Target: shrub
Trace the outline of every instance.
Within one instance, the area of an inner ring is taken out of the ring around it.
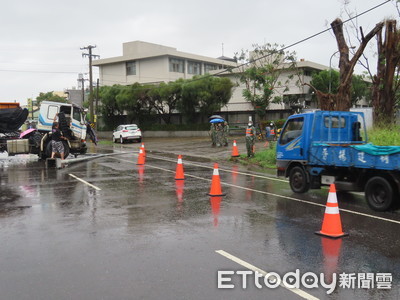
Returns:
[[[369,142],[370,142],[376,145],[387,146],[397,145],[398,147],[400,144],[400,126],[396,125],[398,126],[385,126],[375,127],[372,129],[368,130],[368,136]]]

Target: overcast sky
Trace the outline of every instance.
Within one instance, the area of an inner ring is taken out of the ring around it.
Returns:
[[[344,20],[349,17],[343,10],[343,0],[288,0],[284,1],[258,0],[235,1],[229,0],[203,0],[199,1],[187,0],[151,0],[141,1],[115,0],[111,1],[99,0],[21,0],[3,2],[0,12],[0,102],[16,100],[24,104],[27,98],[36,98],[40,92],[59,91],[77,86],[78,73],[88,73],[88,58],[82,58],[81,46],[96,45],[92,52],[104,58],[122,56],[122,43],[138,40],[174,47],[179,51],[212,57],[222,56],[222,43],[225,55],[231,57],[242,49],[252,49],[252,44],[276,43],[290,45],[326,29],[335,18],[340,17]],[[330,31],[289,49],[296,52],[298,57],[328,66],[331,55],[337,50],[336,40]],[[394,0],[358,18],[358,26],[362,26],[365,34],[376,24],[386,18],[399,19]],[[386,1],[384,0],[351,0],[347,10],[353,13],[361,13]],[[337,67],[338,58],[332,58],[332,66]],[[94,67],[95,80],[99,71]]]

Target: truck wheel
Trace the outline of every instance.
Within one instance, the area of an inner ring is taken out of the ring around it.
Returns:
[[[372,210],[377,211],[385,211],[389,209],[393,203],[394,195],[394,190],[392,186],[388,180],[380,176],[376,176],[369,179],[365,187],[365,195],[368,205]]]
[[[52,153],[52,145],[51,140],[47,143],[46,148],[46,158],[50,158]],[[64,159],[67,158],[70,152],[70,149],[67,142],[66,141],[62,141],[62,142],[64,146]],[[56,156],[57,158],[57,155]]]
[[[293,192],[298,193],[304,193],[308,191],[310,187],[310,185],[308,181],[307,180],[307,175],[304,169],[305,168],[303,168],[299,166],[296,166],[291,169],[289,176],[289,183],[291,188]]]

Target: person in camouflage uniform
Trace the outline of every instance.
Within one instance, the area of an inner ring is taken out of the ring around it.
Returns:
[[[254,126],[252,121],[249,121],[248,125],[246,129],[246,140],[247,156],[250,157],[254,157],[254,147],[256,136],[256,130]]]
[[[223,128],[223,144],[224,146],[228,146],[228,142],[229,130],[229,126],[227,122],[225,120]]]
[[[210,131],[209,132],[211,139],[212,143],[212,147],[215,147],[216,145],[216,131],[215,124],[213,123],[211,123]]]
[[[216,143],[217,147],[218,147],[222,146],[223,142],[223,132],[224,134],[223,130],[222,123],[218,123],[216,127]]]

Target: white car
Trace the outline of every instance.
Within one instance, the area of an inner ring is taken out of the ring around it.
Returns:
[[[122,144],[126,141],[133,141],[135,140],[141,143],[142,137],[141,131],[136,124],[129,124],[127,125],[119,125],[113,132],[113,140],[116,144],[116,142],[120,142]]]

